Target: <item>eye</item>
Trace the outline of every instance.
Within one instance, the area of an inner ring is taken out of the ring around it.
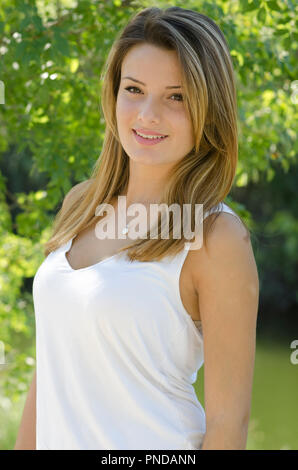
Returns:
[[[183,97],[182,94],[175,94],[171,96],[177,96],[181,98],[177,101],[183,101]],[[176,101],[178,100],[173,100]]]
[[[136,89],[140,91],[141,90],[137,87],[131,86],[129,86],[124,89],[127,90],[131,93],[130,89]]]
[[[124,89],[130,92],[129,93],[135,94],[139,94],[140,93],[135,93],[129,90],[131,90],[132,89],[142,91],[137,87],[133,86],[129,86]],[[178,99],[171,100],[174,101],[183,101],[183,97],[182,94],[173,94],[172,96],[171,94],[171,98],[173,96],[181,98],[177,100]]]

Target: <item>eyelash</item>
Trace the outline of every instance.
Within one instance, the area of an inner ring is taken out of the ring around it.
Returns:
[[[134,93],[128,90],[132,89],[136,89],[140,91],[141,91],[138,87],[132,86],[128,86],[130,87],[127,87],[124,89],[129,91],[129,93],[136,94]],[[181,94],[174,94],[170,96],[178,96],[182,99],[180,100],[174,100],[172,101],[182,102],[183,100],[183,98]],[[135,93],[137,94],[139,93]]]

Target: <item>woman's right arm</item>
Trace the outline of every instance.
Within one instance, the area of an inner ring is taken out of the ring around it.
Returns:
[[[36,450],[36,370],[35,372],[29,390],[25,404],[21,421],[14,449],[12,450]]]

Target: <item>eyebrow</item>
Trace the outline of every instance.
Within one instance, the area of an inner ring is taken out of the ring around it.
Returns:
[[[133,78],[129,76],[126,76],[121,79],[129,79],[133,81],[141,84],[145,86],[147,85],[145,83]],[[181,86],[166,86],[168,87],[164,87],[167,89],[182,88]]]

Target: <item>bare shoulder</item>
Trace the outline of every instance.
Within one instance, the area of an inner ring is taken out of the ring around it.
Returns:
[[[254,261],[254,256],[250,238],[250,234],[240,220],[233,214],[225,212],[221,212],[217,217],[206,241],[204,238],[204,244],[200,249],[191,251],[191,261],[193,278],[197,288],[199,280],[206,277],[206,269],[212,270],[217,268],[218,263],[223,263],[224,267],[228,268],[230,261],[237,258],[239,263],[244,258],[248,261]]]
[[[86,180],[84,180],[84,181],[77,184],[72,187],[65,196],[62,205],[63,210],[67,205],[69,203],[72,201],[73,197],[74,196],[81,190],[82,190],[86,189],[89,184],[90,184],[92,180],[90,179]]]

